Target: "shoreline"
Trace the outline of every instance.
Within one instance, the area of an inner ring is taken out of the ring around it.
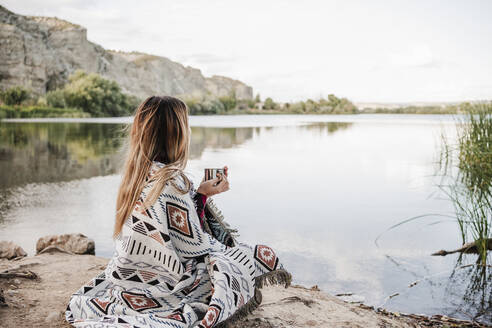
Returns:
[[[458,116],[467,114],[465,113],[405,113],[397,112],[393,113],[391,112],[377,113],[371,112],[328,114],[330,113],[318,113],[314,112],[304,113],[288,112],[278,111],[263,110],[259,111],[243,111],[215,114],[210,114],[188,115],[191,117],[220,117],[224,116],[228,117],[239,116],[298,116],[300,117],[305,116],[327,116],[331,117],[348,116],[367,116],[365,115],[382,116],[392,115],[401,116],[420,116],[424,117],[441,116]],[[119,120],[124,121],[131,120],[133,116],[112,116],[90,117],[73,117],[61,116],[39,117],[32,116],[34,117],[18,117],[4,118],[0,117],[0,122],[41,122],[53,120],[70,122],[75,121],[79,122],[84,121],[90,122],[93,121],[97,122],[107,120],[112,120],[110,121]]]
[[[28,327],[71,327],[64,319],[64,312],[70,295],[99,272],[104,269],[109,259],[91,255],[74,255],[56,252],[21,258],[17,260],[0,260],[0,271],[15,268],[26,271],[31,271],[38,275],[36,279],[16,277],[8,278],[0,277],[0,284],[7,306],[0,307],[0,316],[2,320],[2,327],[6,328],[23,326]],[[263,300],[260,306],[252,313],[231,325],[231,327],[258,327],[262,328],[271,327],[411,327],[490,327],[476,322],[454,319],[441,315],[428,316],[393,312],[381,309],[377,310],[367,305],[349,303],[321,291],[315,286],[311,288],[294,285],[286,289],[279,286],[268,286],[262,289]]]
[[[230,128],[243,127],[269,127],[297,125],[316,123],[343,123],[362,122],[385,123],[399,123],[412,124],[416,123],[429,124],[456,124],[458,118],[462,117],[462,114],[377,114],[370,113],[360,114],[283,114],[225,114],[203,115],[189,115],[191,127],[219,128],[224,127]],[[56,117],[10,118],[0,119],[0,123],[85,123],[108,124],[131,124],[133,120],[133,116],[124,116],[120,117],[94,117],[78,118]],[[272,124],[273,117],[275,120]]]

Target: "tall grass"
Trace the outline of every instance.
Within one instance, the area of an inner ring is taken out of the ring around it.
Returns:
[[[4,106],[0,106],[0,120],[6,118],[42,118],[59,117],[80,118],[89,117],[92,116],[88,113],[78,109],[68,108],[57,108],[37,106],[6,106],[2,105]]]
[[[477,104],[462,104],[462,111],[467,113],[457,120],[457,144],[450,143],[449,138],[444,135],[442,137],[442,146],[440,156],[440,171],[443,177],[440,186],[453,203],[463,243],[474,242],[479,254],[478,262],[485,265],[487,261],[488,241],[492,236],[492,107],[492,103],[481,103]]]

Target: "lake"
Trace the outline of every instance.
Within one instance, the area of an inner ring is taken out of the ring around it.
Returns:
[[[199,183],[204,168],[229,165],[231,190],[214,198],[229,223],[239,229],[242,240],[251,243],[265,243],[276,249],[288,270],[293,274],[294,283],[317,287],[332,294],[351,294],[346,299],[396,311],[429,314],[443,314],[468,319],[475,317],[484,322],[492,322],[491,274],[466,265],[475,261],[475,255],[468,255],[460,262],[457,255],[434,257],[429,254],[441,249],[453,249],[460,246],[461,239],[457,223],[445,215],[454,215],[453,206],[439,190],[435,174],[442,130],[453,137],[455,121],[452,116],[363,114],[359,115],[301,115],[196,116],[190,118],[192,129],[191,157],[187,170],[195,183]],[[124,136],[122,129],[132,118],[100,119],[40,119],[0,122],[0,240],[12,240],[33,255],[37,239],[44,235],[80,232],[96,240],[96,255],[110,257],[113,251],[112,234],[116,195],[120,179],[118,173],[123,161]],[[388,230],[392,226],[408,218],[429,214],[427,216]]]

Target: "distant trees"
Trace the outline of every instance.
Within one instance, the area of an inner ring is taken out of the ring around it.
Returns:
[[[278,109],[279,107],[277,103],[273,101],[273,99],[269,97],[267,98],[266,98],[263,105],[263,109],[269,110]]]
[[[217,99],[211,95],[189,98],[184,98],[191,115],[212,114],[240,113],[244,110],[249,110],[253,112],[257,112],[257,110],[264,110],[267,112],[300,114],[305,113],[336,114],[354,114],[359,113],[358,108],[350,101],[346,98],[339,98],[332,94],[329,94],[326,99],[322,98],[317,101],[312,99],[291,103],[280,103],[276,102],[269,96],[262,102],[259,94],[256,95],[254,99],[244,100],[237,99],[234,92],[231,92],[229,96],[224,96]]]
[[[43,115],[53,113],[63,113],[67,115],[81,115],[73,111],[81,111],[95,117],[108,116],[120,116],[131,115],[141,101],[135,97],[123,93],[117,82],[106,79],[95,73],[87,73],[81,70],[77,70],[69,78],[69,82],[61,88],[47,92],[44,96],[37,97],[31,94],[29,90],[19,86],[8,89],[0,92],[0,98],[6,106],[30,106],[32,109],[21,115],[31,115],[33,108],[43,108]],[[257,112],[262,109],[267,112],[300,114],[305,113],[336,114],[352,114],[359,113],[358,108],[346,98],[339,98],[332,94],[317,101],[312,99],[291,103],[278,103],[268,96],[262,103],[259,93],[252,99],[238,99],[233,89],[229,94],[219,97],[211,94],[183,97],[191,115],[200,115],[225,114],[229,113],[236,114],[247,112]],[[6,115],[15,115],[9,111]],[[62,111],[58,109],[66,109],[70,111]],[[12,107],[9,110],[16,110]]]
[[[5,106],[18,106],[17,110],[22,110],[22,117],[29,117],[29,115],[47,115],[60,113],[72,115],[79,115],[80,111],[87,113],[91,116],[118,116],[131,115],[139,102],[138,98],[126,94],[122,92],[120,86],[114,81],[106,79],[95,73],[88,74],[81,70],[76,70],[69,78],[69,82],[63,88],[50,91],[44,95],[40,96],[33,94],[26,88],[19,86],[13,87],[0,92],[0,98]],[[9,112],[16,109],[8,107],[2,109],[8,111],[7,115],[15,115]]]
[[[189,98],[184,100],[189,110],[189,114],[194,115],[219,114],[222,114],[226,112],[226,109],[223,103],[219,99],[197,98]]]
[[[243,100],[237,99],[235,92],[231,91],[228,96],[224,96],[217,98],[211,94],[200,96],[191,97],[183,98],[188,108],[191,115],[200,115],[223,114],[229,113],[235,110],[242,110],[250,108],[248,100]]]
[[[338,98],[334,95],[329,93],[328,98],[328,104],[327,108],[331,113],[338,114],[355,114],[359,112],[358,108],[350,101],[346,98]]]
[[[322,98],[317,101],[310,99],[303,101],[291,103],[285,103],[282,109],[284,111],[292,113],[310,113],[333,114],[354,114],[359,113],[358,108],[351,102],[346,98],[339,98],[332,94],[329,94],[326,99]],[[270,106],[264,106],[265,109],[270,109]],[[266,99],[265,102],[266,105]]]
[[[437,105],[433,106],[412,106],[406,106],[395,108],[384,108],[380,107],[376,108],[367,108],[363,109],[363,113],[373,113],[378,114],[382,113],[393,114],[451,114],[466,113],[466,110],[463,111],[462,105],[451,105],[441,106]]]

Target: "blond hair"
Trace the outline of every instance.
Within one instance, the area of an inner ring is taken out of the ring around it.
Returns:
[[[128,148],[120,186],[118,192],[116,207],[116,216],[113,237],[117,236],[121,231],[125,221],[131,214],[145,186],[150,169],[154,160],[165,164],[162,168],[158,169],[152,179],[153,187],[144,201],[144,207],[147,208],[155,202],[167,182],[171,182],[174,187],[183,194],[189,191],[191,184],[183,172],[187,163],[189,151],[190,132],[188,122],[187,108],[184,102],[176,98],[167,96],[163,97],[152,96],[144,100],[135,111],[134,119],[129,132]],[[184,188],[175,184],[173,179],[178,176],[182,176],[184,183]]]

